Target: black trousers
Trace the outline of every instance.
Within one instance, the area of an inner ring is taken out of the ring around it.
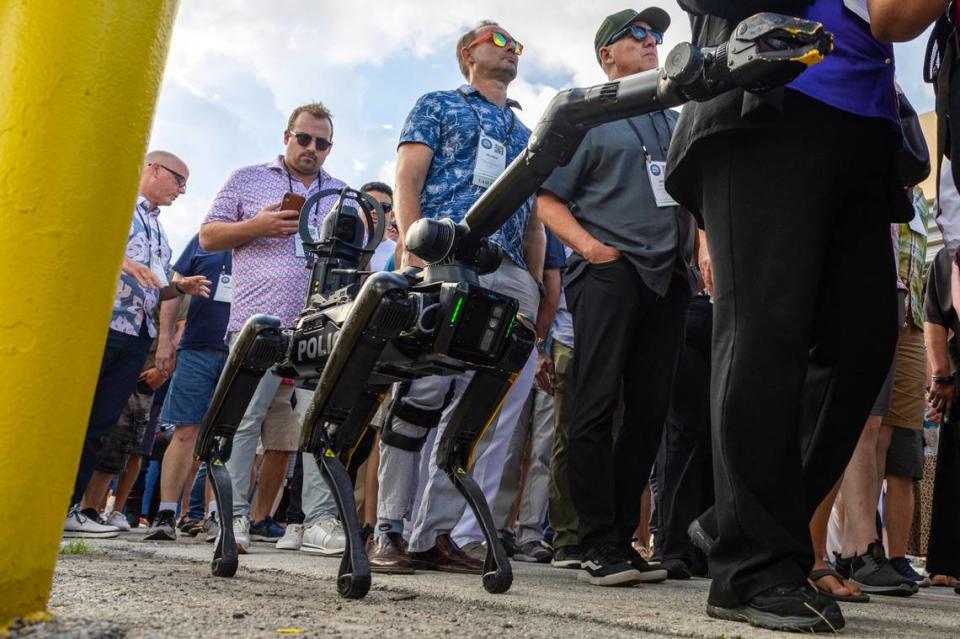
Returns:
[[[576,343],[574,352],[575,404],[569,435],[568,452],[568,476],[571,498],[578,515],[580,544],[588,549],[602,543],[628,543],[639,521],[641,497],[659,447],[674,374],[682,342],[689,287],[685,279],[676,275],[665,297],[659,297],[645,285],[634,267],[625,258],[609,264],[591,265],[565,290],[573,317]],[[623,421],[613,441],[613,419],[623,385]]]
[[[940,431],[933,497],[931,524],[927,556],[927,572],[932,575],[936,574],[960,577],[960,555],[957,551],[958,530],[960,532],[960,431],[960,421],[953,420],[942,424]]]
[[[657,511],[656,555],[662,559],[680,559],[690,567],[698,553],[689,540],[686,531],[693,520],[713,504],[713,487],[710,426],[710,378],[711,370],[712,304],[706,296],[694,296],[689,302],[684,342],[674,382],[672,396],[656,466],[657,484]],[[702,567],[702,553],[699,562]]]
[[[136,386],[139,375],[146,360],[152,340],[142,326],[140,336],[134,336],[110,329],[107,336],[98,379],[81,455],[70,505],[78,504],[94,471],[102,439],[116,424],[131,394]]]
[[[788,90],[778,124],[759,130],[735,130],[704,139],[697,150],[702,168],[702,209],[713,266],[715,291],[711,421],[718,538],[710,557],[710,604],[731,607],[740,605],[774,585],[803,583],[814,563],[808,524],[813,511],[843,472],[891,362],[897,338],[895,268],[888,222],[903,211],[893,172],[893,154],[900,140],[889,122],[845,113]]]

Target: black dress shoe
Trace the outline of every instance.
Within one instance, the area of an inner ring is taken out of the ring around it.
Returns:
[[[839,607],[833,600],[821,595],[807,584],[777,586],[766,590],[757,595],[744,606],[728,608],[707,603],[707,616],[719,619],[749,623],[753,626],[776,630],[796,632],[834,632],[844,627],[845,622]]]

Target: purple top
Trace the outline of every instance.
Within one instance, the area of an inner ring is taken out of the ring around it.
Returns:
[[[305,258],[297,256],[295,235],[288,238],[261,237],[233,249],[233,298],[227,332],[238,331],[250,316],[261,312],[279,317],[282,327],[291,327],[304,304],[310,275]],[[292,189],[297,194],[308,197],[320,191],[346,187],[345,183],[331,176],[322,168],[317,179],[307,188],[297,179],[290,180],[280,155],[272,162],[244,167],[232,174],[213,201],[204,223],[216,221],[237,222],[251,218],[266,206],[280,202],[284,194]],[[334,195],[322,199],[316,213],[311,213],[310,224],[316,228],[337,201]]]
[[[818,0],[799,17],[821,22],[834,36],[835,51],[820,63],[807,70],[788,86],[832,107],[861,116],[885,118],[900,126],[894,80],[895,69],[893,45],[877,41],[871,33],[870,25],[845,6],[844,0]]]

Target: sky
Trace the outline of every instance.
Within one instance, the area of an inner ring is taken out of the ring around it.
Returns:
[[[282,152],[282,137],[289,113],[300,104],[321,100],[332,112],[335,130],[333,149],[324,166],[332,174],[356,188],[373,179],[392,184],[399,131],[416,98],[429,91],[451,89],[463,83],[453,52],[457,38],[482,19],[494,19],[525,45],[517,79],[510,86],[509,95],[521,103],[520,119],[532,128],[556,91],[575,86],[588,86],[605,80],[593,53],[593,36],[605,16],[628,6],[621,0],[584,2],[529,0],[488,0],[481,4],[456,0],[321,0],[305,3],[300,0],[182,0],[176,21],[151,135],[150,148],[173,151],[188,163],[191,173],[187,191],[161,217],[176,256],[197,230],[212,200],[228,176],[241,166],[269,161]],[[919,113],[933,109],[933,90],[921,80],[925,36],[897,48],[898,79]],[[661,61],[673,46],[690,38],[689,20],[674,0],[659,1],[673,19],[660,52]]]

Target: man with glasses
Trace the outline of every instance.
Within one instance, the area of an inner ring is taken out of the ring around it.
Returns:
[[[296,107],[290,116],[283,137],[286,151],[271,162],[239,168],[228,180],[215,199],[200,231],[200,246],[207,251],[233,251],[233,295],[227,332],[231,340],[251,315],[265,313],[279,317],[283,327],[291,328],[305,301],[309,281],[304,252],[297,234],[299,211],[279,209],[286,192],[307,198],[323,190],[344,188],[345,183],[332,177],[322,167],[332,147],[333,126],[330,112],[319,102]],[[281,378],[269,372],[263,377],[235,434],[231,456],[226,465],[233,482],[234,531],[239,552],[246,553],[251,540],[274,541],[283,536],[283,529],[272,521],[272,505],[282,485],[290,452],[298,451],[300,425],[290,404],[294,386],[282,383]],[[303,548],[332,553],[342,552],[345,540],[336,518],[336,506],[311,456],[304,458],[304,508],[307,522],[313,524],[304,533]],[[246,499],[259,439],[265,451],[253,508]],[[315,228],[336,202],[336,196],[325,197],[309,219]]]
[[[661,179],[677,113],[662,111],[605,124],[590,130],[569,164],[554,171],[537,196],[541,217],[552,232],[573,249],[565,279],[566,298],[573,315],[577,346],[574,356],[575,404],[569,434],[568,476],[571,497],[579,516],[580,540],[584,553],[580,578],[600,587],[665,580],[667,571],[652,568],[631,546],[631,537],[639,522],[641,497],[659,446],[683,336],[684,320],[691,287],[689,268],[693,236],[692,217],[666,194]],[[604,18],[594,40],[596,59],[610,81],[658,67],[658,48],[671,21],[666,11],[654,6],[638,12],[628,8]],[[620,431],[613,438],[613,417],[622,393],[624,410]]]
[[[500,25],[486,20],[461,36],[454,52],[467,83],[455,90],[430,92],[420,98],[408,116],[400,136],[396,183],[396,209],[401,241],[410,225],[420,217],[461,220],[470,206],[521,151],[529,139],[529,129],[520,122],[512,109],[520,106],[507,97],[507,87],[516,78],[521,45]],[[433,428],[438,439],[470,377],[466,375],[455,378],[430,377],[397,386],[391,414],[382,433],[377,526],[370,554],[372,569],[387,572],[410,572],[415,568],[456,572],[480,573],[483,562],[466,554],[451,535],[464,513],[465,502],[435,462],[435,445],[423,445]],[[535,321],[546,245],[542,225],[535,219],[532,197],[492,237],[505,253],[499,270],[480,278],[481,285],[519,299],[522,314]],[[499,485],[507,445],[532,382],[536,355],[532,355],[527,367],[522,371],[501,412],[481,441],[473,474],[490,503]],[[421,448],[431,457],[418,509],[414,512]],[[477,542],[483,538],[470,513],[460,524],[462,542]],[[402,535],[405,517],[414,521],[408,556]],[[423,266],[423,262],[408,252],[403,254],[404,265]]]
[[[153,341],[157,334],[154,317],[160,301],[185,294],[208,297],[210,281],[202,276],[185,278],[171,284],[169,280],[171,250],[159,219],[160,207],[171,205],[185,189],[189,172],[185,163],[171,152],[153,151],[147,154],[140,182],[100,371],[71,501],[72,506],[64,525],[64,537],[113,537],[118,533],[118,528],[99,524],[98,510],[111,475],[102,473],[96,476],[95,471],[102,438],[115,426],[135,387]],[[86,490],[91,483],[95,484],[86,495]]]

